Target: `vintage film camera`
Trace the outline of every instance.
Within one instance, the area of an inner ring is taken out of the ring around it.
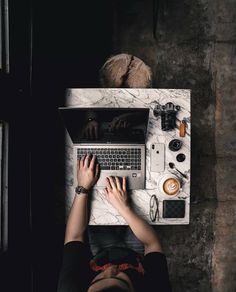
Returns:
[[[161,116],[161,127],[163,131],[170,131],[176,128],[176,115],[179,110],[180,110],[180,106],[179,105],[175,105],[171,102],[169,102],[164,105],[158,105],[154,108],[153,113],[155,117]]]

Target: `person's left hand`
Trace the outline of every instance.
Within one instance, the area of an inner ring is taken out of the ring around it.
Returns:
[[[77,177],[78,185],[83,187],[87,189],[88,191],[91,187],[95,186],[94,185],[97,181],[99,177],[99,164],[97,163],[96,156],[94,155],[92,155],[92,159],[90,154],[86,154],[81,160],[78,160],[77,167]]]

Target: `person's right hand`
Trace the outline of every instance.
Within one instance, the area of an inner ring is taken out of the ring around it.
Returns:
[[[119,211],[124,208],[128,206],[129,206],[128,201],[128,199],[126,187],[126,179],[124,176],[122,180],[122,185],[118,177],[112,177],[110,176],[106,178],[106,187],[104,190],[105,196],[107,200],[113,207]]]
[[[91,155],[86,155],[80,160],[78,160],[77,167],[77,177],[78,185],[83,187],[87,189],[88,190],[97,182],[99,175],[99,165],[97,162],[95,154],[94,156],[93,154],[91,159]]]

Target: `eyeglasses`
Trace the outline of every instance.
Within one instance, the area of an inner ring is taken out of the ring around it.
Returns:
[[[158,200],[156,196],[157,195],[152,195],[150,199],[150,211],[149,209],[150,220],[153,222],[157,221],[155,220],[158,219],[159,221],[159,215],[158,204]]]

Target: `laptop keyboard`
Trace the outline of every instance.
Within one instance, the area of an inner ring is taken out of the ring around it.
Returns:
[[[141,149],[135,148],[110,148],[106,149],[102,148],[84,148],[82,149],[78,149],[77,152],[77,159],[81,159],[84,155],[89,153],[94,154],[97,156],[98,163],[100,164],[100,169],[103,170],[141,170]]]

